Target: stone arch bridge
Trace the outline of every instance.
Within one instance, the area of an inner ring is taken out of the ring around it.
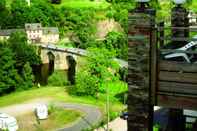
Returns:
[[[42,64],[49,64],[50,62],[54,62],[54,70],[67,70],[69,67],[69,62],[68,58],[72,58],[78,63],[79,58],[87,56],[87,51],[82,49],[76,48],[62,48],[55,45],[49,44],[48,45],[44,44],[40,44],[39,47],[39,53],[41,57]],[[118,62],[119,63],[121,67],[125,67],[128,68],[128,63],[126,61],[119,59],[114,58],[114,60]]]
[[[78,62],[78,58],[81,57],[87,56],[85,55],[87,54],[85,50],[76,48],[63,48],[53,45],[47,45],[41,44],[43,45],[39,45],[39,53],[41,57],[42,64],[48,64],[52,62],[53,62],[54,66],[54,69],[57,70],[67,70],[69,67],[69,60],[67,59],[72,58],[76,61],[76,63]]]

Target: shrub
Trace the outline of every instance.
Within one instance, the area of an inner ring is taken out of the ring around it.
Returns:
[[[54,72],[48,79],[48,84],[52,86],[66,86],[68,83],[66,75],[66,71],[54,71]]]
[[[71,94],[78,95],[89,95],[94,96],[98,95],[96,94],[103,91],[102,90],[101,87],[106,83],[115,81],[115,80],[119,79],[118,76],[114,75],[115,73],[119,68],[118,64],[112,59],[114,56],[114,51],[110,51],[104,48],[98,49],[100,48],[92,48],[90,49],[89,50],[89,54],[86,60],[87,60],[87,63],[77,72],[76,77],[76,85],[73,87],[69,89],[69,91]]]
[[[69,93],[79,96],[86,95],[90,95],[95,96],[97,91],[98,83],[97,78],[95,76],[91,76],[90,73],[86,72],[87,71],[84,71],[77,73],[76,79],[76,83],[75,87],[70,87],[69,89]]]

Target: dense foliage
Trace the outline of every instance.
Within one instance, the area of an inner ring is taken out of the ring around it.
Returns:
[[[65,86],[69,83],[68,82],[65,76],[66,76],[66,72],[64,71],[54,71],[52,75],[48,78],[48,85],[55,86]]]
[[[108,51],[107,49],[103,48],[90,48],[89,50],[89,54],[86,60],[87,60],[84,66],[77,72],[76,79],[76,85],[73,87],[69,89],[69,91],[71,94],[80,95],[89,95],[96,96],[98,92],[102,92],[106,89],[103,90],[102,88],[104,84],[108,83],[113,81],[114,82],[119,80],[119,76],[115,74],[118,71],[119,67],[117,63],[112,59],[115,55],[115,52],[113,51]]]
[[[3,93],[8,93],[14,90],[18,87],[19,87],[18,83],[20,78],[18,74],[17,75],[17,71],[14,66],[15,64],[14,55],[11,50],[12,49],[10,49],[4,45],[1,45],[5,43],[0,43],[0,66],[1,64],[0,69],[0,95],[5,94]]]
[[[0,16],[1,20],[6,20],[6,22],[1,21],[0,24],[1,28],[24,28],[24,24],[27,23],[42,23],[43,26],[58,26],[60,30],[61,34],[61,36],[64,36],[66,32],[75,32],[75,33],[78,37],[80,41],[78,42],[82,43],[86,43],[89,38],[93,34],[94,28],[91,26],[94,24],[93,22],[95,15],[95,10],[93,9],[85,9],[87,10],[79,9],[68,9],[63,7],[61,8],[56,8],[46,0],[31,0],[31,6],[29,7],[26,1],[27,0],[13,0],[11,3],[10,8],[6,8],[6,5],[4,0],[0,2]],[[86,47],[83,45],[78,45],[81,47]]]
[[[117,55],[117,57],[127,60],[128,58],[128,48],[127,35],[123,34],[125,33],[115,32],[109,32],[107,36],[106,35],[106,40],[104,42],[104,46],[109,50],[115,50]]]
[[[32,88],[34,79],[31,66],[40,63],[40,59],[36,52],[35,48],[28,44],[27,43],[26,35],[22,32],[14,32],[10,37],[8,41],[9,42],[1,42],[0,45],[0,51],[1,49],[0,56],[0,65],[1,63],[0,72],[0,93],[1,95],[7,93],[17,90],[25,90],[31,88]]]
[[[16,60],[17,60],[16,62],[16,66],[19,68],[23,68],[23,66],[27,63],[25,62],[29,62],[30,65],[35,65],[40,63],[40,60],[36,53],[36,48],[33,46],[29,44],[28,45],[26,33],[24,32],[17,31],[17,32],[12,33],[8,41],[9,46],[15,54]]]
[[[69,8],[62,6],[58,7],[53,5],[47,0],[31,0],[31,6],[28,6],[26,0],[14,0],[10,2],[10,6],[6,6],[6,0],[2,0],[0,4],[0,10],[2,10],[0,13],[0,17],[2,21],[0,21],[0,27],[5,29],[16,28],[24,28],[24,23],[42,23],[43,26],[57,26],[59,29],[61,38],[69,37],[72,42],[74,47],[84,48],[85,49],[89,47],[95,47],[99,42],[95,41],[96,37],[95,35],[97,30],[96,24],[99,20],[108,18],[113,19],[118,22],[119,22],[122,27],[125,31],[124,34],[127,34],[128,23],[127,22],[128,10],[133,6],[132,2],[122,1],[114,1],[105,9],[100,9],[89,8],[85,9],[81,8]],[[128,59],[125,57],[119,57],[121,58]],[[125,46],[123,50],[127,50]]]

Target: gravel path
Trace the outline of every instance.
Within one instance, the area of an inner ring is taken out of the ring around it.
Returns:
[[[54,104],[58,106],[67,109],[71,109],[78,110],[84,113],[85,113],[85,115],[73,123],[65,126],[67,127],[60,129],[57,130],[59,131],[81,131],[82,129],[92,127],[90,126],[100,121],[102,116],[102,115],[99,109],[96,107],[88,105],[75,104],[71,103],[61,103],[59,102]],[[1,108],[0,107],[0,112],[2,113],[6,113],[8,114],[17,117],[15,116],[21,115],[27,112],[32,111],[33,111],[38,104],[45,104],[49,103],[50,99],[35,99],[37,100],[30,101],[27,103],[14,105]]]

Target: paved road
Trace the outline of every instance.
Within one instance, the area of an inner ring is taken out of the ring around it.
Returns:
[[[66,127],[61,129],[58,129],[58,131],[80,131],[85,128],[87,128],[91,126],[91,124],[94,124],[100,121],[102,116],[101,112],[100,111],[97,107],[88,105],[75,104],[71,103],[63,103],[57,102],[59,103],[53,103],[56,105],[62,107],[66,109],[71,109],[78,110],[86,114],[83,117],[76,121],[70,124],[66,125]],[[34,110],[37,105],[42,104],[46,104],[50,102],[50,99],[37,99],[35,100],[29,101],[26,103],[22,104],[18,104],[5,107],[0,108],[0,112],[5,113],[6,113],[15,117],[19,115],[21,115],[27,112],[32,111]]]
[[[97,107],[86,105],[77,104],[59,103],[58,106],[62,106],[61,107],[73,109],[80,110],[80,111],[85,113],[85,116],[81,118],[76,122],[78,123],[72,124],[62,129],[59,129],[59,131],[80,131],[85,128],[91,127],[91,124],[95,124],[96,123],[100,121],[98,120],[101,120],[102,115],[100,111]]]

